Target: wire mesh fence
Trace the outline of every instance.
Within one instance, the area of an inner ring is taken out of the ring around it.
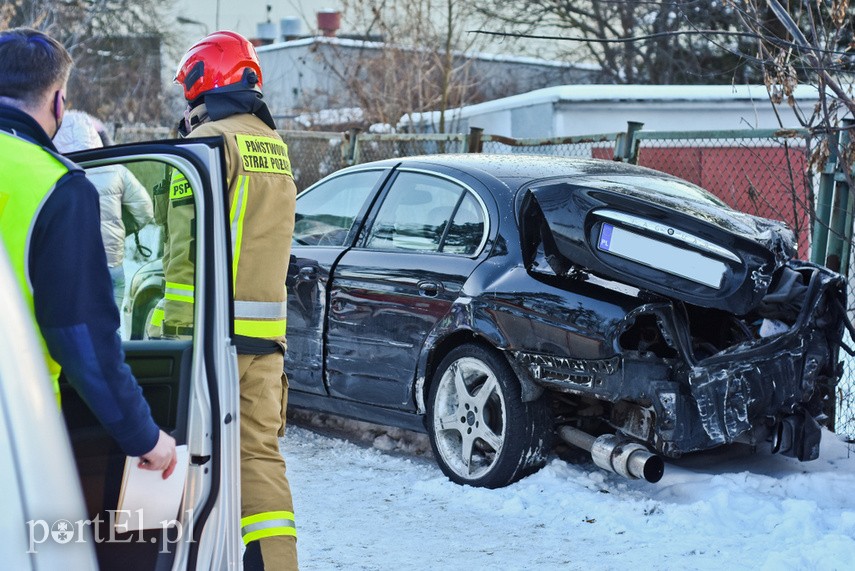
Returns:
[[[381,159],[432,154],[442,154],[461,153],[467,151],[467,136],[462,134],[432,135],[404,134],[400,135],[380,134],[359,134],[353,142],[354,150],[352,158],[354,163],[363,163]]]
[[[637,164],[672,174],[696,184],[713,193],[733,208],[762,217],[785,221],[793,231],[799,244],[799,256],[804,259],[809,258],[811,210],[813,199],[812,183],[807,171],[810,150],[805,133],[789,131],[779,137],[772,133],[751,138],[726,132],[713,136],[688,133],[636,133],[637,149],[635,160]]]
[[[303,190],[324,177],[346,166],[347,138],[346,133],[305,132],[307,131],[279,131],[288,148],[294,180],[298,190]]]
[[[615,155],[616,143],[624,133],[608,133],[600,135],[544,139],[515,139],[494,135],[482,135],[478,150],[483,153],[494,154],[531,154],[569,157],[613,159]]]

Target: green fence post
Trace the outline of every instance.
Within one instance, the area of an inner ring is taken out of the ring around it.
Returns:
[[[623,161],[623,150],[625,146],[626,142],[626,132],[622,133],[618,133],[614,142],[614,147],[612,161]]]
[[[847,269],[842,266],[844,248],[846,244],[845,235],[847,234],[846,229],[847,211],[850,201],[849,197],[850,191],[846,174],[842,169],[850,169],[849,165],[841,164],[839,153],[837,163],[838,165],[831,204],[828,228],[828,241],[826,249],[825,265],[835,271],[843,273]],[[847,148],[851,141],[848,130],[844,130],[840,138],[840,149]]]
[[[855,207],[855,194],[852,193],[847,182],[845,182],[847,189],[847,199],[844,212],[843,235],[841,254],[841,266],[840,273],[845,276],[848,276],[850,253],[852,244],[853,218],[853,207]],[[844,133],[845,148],[848,149],[851,143],[851,130],[855,125],[855,120],[849,119],[843,119]],[[850,176],[853,174],[852,164],[843,165]],[[842,156],[847,160],[851,160],[851,153],[847,152]],[[845,181],[849,180],[844,177]]]
[[[621,152],[621,159],[630,164],[637,164],[638,160],[639,142],[635,137],[636,132],[641,130],[644,125],[642,122],[628,121],[626,134],[623,141]]]
[[[829,154],[821,172],[817,196],[817,200],[811,247],[811,261],[825,266],[830,224],[831,205],[833,197],[835,176],[838,169],[839,131],[827,134]]]

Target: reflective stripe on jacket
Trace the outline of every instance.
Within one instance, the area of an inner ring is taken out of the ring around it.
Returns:
[[[54,189],[57,181],[70,171],[68,165],[41,147],[5,132],[0,132],[0,156],[4,157],[0,164],[0,178],[3,182],[0,192],[0,232],[23,295],[35,323],[35,316],[32,289],[29,279],[29,249],[34,223],[42,206]],[[60,367],[50,355],[40,329],[35,327],[43,348],[43,352],[57,395]]]

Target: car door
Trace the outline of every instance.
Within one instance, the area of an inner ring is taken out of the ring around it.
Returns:
[[[411,410],[415,408],[413,389],[417,361],[427,335],[449,311],[469,276],[485,255],[489,225],[488,211],[482,197],[470,187],[451,177],[435,173],[398,169],[356,247],[346,251],[336,265],[330,286],[327,341],[327,373],[330,395],[389,408]]]
[[[158,530],[113,534],[110,511],[115,509],[125,459],[74,390],[61,378],[62,408],[76,458],[89,516],[107,523],[100,532],[113,541],[96,541],[101,568],[115,568],[133,560],[136,568],[235,568],[241,559],[239,476],[238,386],[236,353],[231,341],[233,312],[230,301],[231,265],[224,174],[224,155],[221,139],[195,139],[111,147],[69,155],[89,172],[125,168],[150,194],[156,208],[177,191],[169,182],[182,174],[192,192],[184,203],[191,209],[193,221],[189,247],[195,289],[191,332],[181,339],[133,340],[126,333],[122,339],[126,362],[134,374],[158,424],[188,448],[190,458],[182,506],[175,523]],[[129,285],[137,269],[159,257],[161,239],[175,244],[162,219],[149,223],[151,243],[137,249],[133,236],[127,236],[123,269]],[[127,293],[127,287],[116,286],[117,297]]]
[[[328,393],[324,379],[324,339],[329,279],[333,268],[343,252],[353,244],[364,216],[383,181],[389,176],[389,169],[352,170],[322,181],[299,194],[296,201],[295,226],[288,283],[288,307],[287,348],[285,368],[291,390],[324,395]]]

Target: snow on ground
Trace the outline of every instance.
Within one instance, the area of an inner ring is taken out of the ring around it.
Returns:
[[[807,463],[739,448],[668,462],[663,480],[656,484],[627,480],[597,468],[583,457],[571,463],[554,456],[544,469],[504,489],[490,490],[459,486],[446,479],[433,460],[426,435],[328,416],[296,412],[281,443],[294,496],[299,537],[298,548],[302,570],[435,570],[670,569],[849,570],[855,561],[855,448],[825,431],[820,460]]]

